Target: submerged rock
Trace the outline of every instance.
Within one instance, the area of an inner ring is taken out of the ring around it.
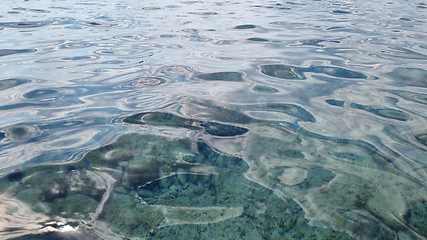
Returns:
[[[160,178],[158,181],[158,185],[162,188],[168,188],[171,184],[171,182],[169,178]]]
[[[189,182],[195,183],[197,181],[198,175],[195,173],[191,173],[193,174],[189,174],[188,179],[191,181]]]
[[[177,178],[180,183],[183,184],[187,181],[187,174],[186,176],[187,172],[184,169],[180,168],[177,171]]]
[[[123,170],[121,166],[116,167],[113,171],[112,176],[112,177],[116,180],[120,182],[121,181],[124,174],[123,175]]]
[[[170,194],[176,197],[178,194],[178,192],[182,189],[176,184],[172,184],[169,188],[169,194]]]
[[[160,168],[158,169],[159,175],[159,177],[157,182],[159,186],[159,187],[164,188],[168,188],[172,183],[172,181],[167,176],[162,168]]]
[[[17,169],[12,172],[7,174],[7,179],[11,182],[21,182],[24,176],[23,172],[22,172],[18,169]]]
[[[115,188],[114,187],[114,192],[123,194],[127,194],[128,192],[123,186],[119,186]]]
[[[198,184],[194,189],[194,193],[198,195],[200,195],[204,193],[205,191],[204,185],[202,184]]]
[[[404,216],[404,218],[408,224],[412,227],[416,229],[418,233],[424,237],[427,237],[427,201],[416,201],[418,202],[413,202],[407,206],[408,209]]]
[[[129,186],[134,186],[143,185],[147,183],[155,180],[159,177],[158,173],[159,163],[156,157],[149,155],[144,155],[146,156],[137,157],[129,161],[128,168],[128,172],[129,176],[128,181]]]
[[[63,198],[67,196],[69,185],[65,179],[57,178],[55,179],[54,179],[49,183],[48,183],[50,186],[48,188],[44,190],[44,200],[48,202],[54,201],[55,199],[59,198]]]
[[[296,185],[301,183],[306,179],[307,175],[307,170],[298,168],[286,168],[283,172],[281,176],[279,176],[279,179],[281,183],[291,186]]]
[[[132,187],[130,184],[129,177],[129,173],[127,172],[123,175],[122,182],[122,186],[127,189],[129,190],[133,188]]]
[[[153,192],[149,190],[145,189],[140,189],[138,192],[139,196],[143,197],[144,198],[152,197],[153,196]]]

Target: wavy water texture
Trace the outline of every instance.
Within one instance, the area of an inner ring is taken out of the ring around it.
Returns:
[[[427,123],[427,69],[426,24],[427,4],[419,1],[372,1],[368,4],[345,0],[333,1],[149,1],[123,0],[19,1],[5,0],[0,3],[0,190],[0,237],[4,239],[309,239],[425,239],[427,212]]]

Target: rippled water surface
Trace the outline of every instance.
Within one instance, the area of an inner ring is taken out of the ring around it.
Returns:
[[[0,8],[0,238],[5,239],[426,239],[427,232],[427,2],[421,0],[323,1],[302,0],[290,1],[246,1],[42,0],[1,0]]]

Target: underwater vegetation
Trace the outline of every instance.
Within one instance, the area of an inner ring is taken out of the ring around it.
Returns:
[[[81,161],[72,164],[29,168],[9,174],[7,178],[2,180],[3,191],[15,196],[17,200],[30,207],[29,213],[44,215],[43,221],[35,222],[48,233],[56,227],[59,232],[55,235],[44,233],[46,237],[54,236],[60,239],[67,239],[68,234],[61,234],[59,230],[65,225],[78,228],[85,233],[87,237],[97,233],[101,221],[111,231],[123,236],[151,239],[210,239],[214,238],[235,239],[304,239],[326,236],[330,239],[351,239],[348,235],[323,228],[309,226],[302,210],[296,202],[276,195],[273,191],[250,181],[243,176],[249,166],[241,158],[225,155],[215,151],[201,141],[194,143],[188,139],[170,139],[164,136],[129,134],[120,137],[115,143],[89,152]],[[7,182],[19,178],[24,172],[26,177],[21,183],[15,183],[5,189]],[[61,220],[64,225],[53,226],[51,222]],[[13,239],[33,239],[31,235]]]
[[[393,239],[425,236],[426,228],[422,223],[427,213],[426,204],[422,197],[425,190],[417,176],[404,174],[395,167],[395,161],[372,145],[362,141],[332,138],[313,133],[295,124],[273,121],[265,125],[237,110],[197,102],[202,110],[201,117],[212,113],[214,121],[208,121],[171,112],[147,112],[124,117],[123,123],[142,128],[148,126],[160,130],[155,134],[131,133],[120,136],[115,142],[90,151],[81,160],[72,163],[53,165],[24,165],[20,170],[12,170],[0,180],[0,190],[4,196],[13,196],[28,217],[7,233],[14,233],[17,239],[31,239],[36,235],[27,235],[26,231],[37,229],[41,236],[50,236],[64,239],[71,234],[60,231],[65,228],[73,229],[75,236],[96,237],[102,235],[147,239],[286,239]],[[275,104],[262,106],[248,105],[242,108],[258,109],[308,115],[295,105]],[[235,123],[229,122],[229,114],[237,115]],[[18,215],[11,213],[11,218],[17,220],[23,215],[20,211]],[[332,105],[341,106],[340,101],[326,100]],[[173,133],[166,129],[183,129]],[[317,148],[317,154],[307,150]]]

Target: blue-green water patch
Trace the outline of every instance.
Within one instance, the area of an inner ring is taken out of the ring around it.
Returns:
[[[36,98],[40,98],[48,96],[52,96],[58,93],[58,91],[51,89],[38,89],[24,94],[23,96],[26,98],[32,99]]]
[[[423,87],[427,87],[427,71],[423,69],[419,68],[418,68],[397,67],[391,72],[387,74],[390,78],[392,78],[395,83],[400,86],[412,86]]]
[[[351,103],[351,107],[353,108],[362,110],[367,111],[376,115],[383,117],[397,120],[402,121],[407,121],[412,119],[410,115],[402,111],[394,109],[388,108],[375,108],[370,106],[353,103]]]
[[[332,99],[329,99],[325,100],[325,102],[331,105],[340,107],[344,107],[345,101]]]
[[[394,94],[403,98],[403,99],[417,103],[423,104],[427,104],[427,94],[421,93],[412,92],[399,90],[384,90],[387,92]]]
[[[261,66],[261,72],[266,75],[269,76],[283,79],[296,80],[302,80],[306,79],[304,75],[299,71],[300,69],[295,67],[284,65],[265,65]]]
[[[24,79],[3,79],[5,80],[0,80],[0,91],[7,89],[12,88],[19,85],[30,82],[32,80]]]
[[[320,73],[329,75],[334,77],[343,78],[348,78],[350,79],[355,78],[366,79],[367,77],[366,75],[361,73],[342,68],[336,67],[319,66],[315,66],[307,68],[303,68],[285,65],[278,64],[276,65],[261,65],[261,72],[269,76],[283,79],[296,80],[302,80],[306,79],[304,72]]]
[[[34,28],[41,27],[46,25],[51,22],[49,21],[21,21],[19,22],[4,22],[0,23],[0,27],[21,28]]]
[[[335,14],[350,14],[353,12],[341,10],[333,10],[332,13]]]
[[[269,93],[276,93],[279,91],[275,88],[264,85],[259,85],[259,84],[255,86],[250,90],[256,91],[255,92],[268,94]]]
[[[31,53],[36,52],[36,49],[0,49],[0,57],[11,55],[18,54],[27,53]]]
[[[157,126],[181,127],[193,130],[202,130],[207,133],[211,135],[218,136],[235,136],[245,134],[249,129],[231,125],[212,122],[204,122],[199,120],[184,118],[171,113],[152,112],[150,113],[143,113],[135,115],[130,116],[123,119],[123,121],[127,123],[138,124],[147,124]]]
[[[260,38],[249,38],[246,40],[256,42],[268,42],[269,40],[268,39]]]
[[[205,124],[201,124],[201,125],[206,133],[216,136],[235,136],[244,134],[248,132],[249,130],[245,128],[229,125],[222,124],[211,122],[209,122]]]
[[[215,72],[217,73],[201,74],[197,75],[198,78],[209,81],[218,81],[237,82],[243,82],[242,73],[238,72]]]
[[[244,25],[239,25],[234,28],[235,29],[251,29],[256,28],[256,26],[251,24],[248,24]]]

